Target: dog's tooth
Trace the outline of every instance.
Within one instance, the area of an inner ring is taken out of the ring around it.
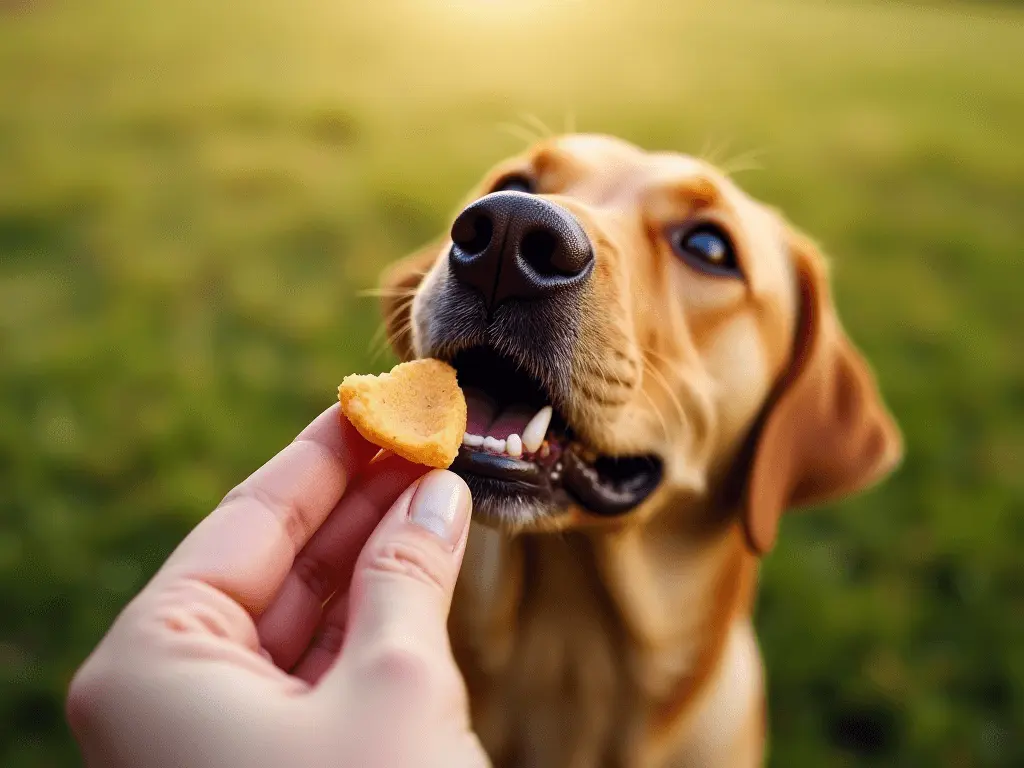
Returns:
[[[536,452],[540,447],[546,434],[552,418],[553,410],[551,406],[546,406],[536,413],[524,429],[521,437],[523,448],[528,452]]]
[[[511,434],[506,440],[506,453],[513,458],[521,458],[523,451],[523,445],[521,437],[517,434]]]
[[[484,449],[495,453],[505,453],[506,441],[504,440],[500,440],[490,436],[484,437],[483,446]]]
[[[468,447],[477,448],[483,446],[485,438],[482,436],[469,433],[465,433],[463,438],[462,443]]]

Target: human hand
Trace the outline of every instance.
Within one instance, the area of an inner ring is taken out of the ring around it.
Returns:
[[[141,593],[128,605],[75,676],[68,693],[67,716],[87,764],[112,768],[183,768],[352,766],[362,768],[478,767],[489,764],[469,722],[465,686],[451,654],[446,619],[467,536],[471,499],[465,483],[450,471],[428,471],[391,454],[374,460],[377,450],[346,422],[336,404],[318,417],[293,442],[225,497],[218,507],[190,533]]]

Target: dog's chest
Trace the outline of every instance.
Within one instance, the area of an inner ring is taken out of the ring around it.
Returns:
[[[640,698],[634,687],[629,645],[607,594],[600,587],[591,550],[582,538],[545,536],[511,543],[486,530],[476,533],[463,570],[453,612],[453,645],[470,687],[475,727],[498,765],[533,766],[626,765],[620,754],[642,722]]]

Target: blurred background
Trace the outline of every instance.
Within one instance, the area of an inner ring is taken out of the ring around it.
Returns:
[[[374,283],[383,266],[443,231],[458,201],[492,163],[523,148],[525,135],[568,128],[616,134],[647,147],[701,154],[737,170],[737,180],[819,239],[834,261],[836,299],[848,330],[869,357],[907,438],[908,459],[891,481],[857,500],[785,519],[780,544],[765,563],[757,620],[770,677],[771,766],[1024,766],[1024,274],[1024,3],[803,0],[690,1],[532,0],[181,0],[177,2],[0,0],[0,764],[13,768],[75,765],[78,757],[63,723],[62,700],[70,676],[116,615],[193,524],[330,402],[343,375],[393,363],[375,342],[378,306],[357,294]]]

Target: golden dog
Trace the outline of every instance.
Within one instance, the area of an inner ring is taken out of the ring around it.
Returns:
[[[453,469],[467,479],[474,496],[474,524],[451,615],[452,648],[468,683],[474,726],[496,766],[555,768],[595,766],[751,766],[763,763],[766,747],[763,669],[751,621],[759,557],[771,549],[784,510],[836,500],[869,488],[893,470],[903,455],[902,439],[869,368],[842,328],[833,306],[825,261],[809,239],[706,162],[676,154],[645,151],[615,138],[572,134],[547,140],[492,170],[454,221],[450,235],[400,262],[386,274],[384,308],[391,345],[401,359],[433,355],[454,364],[471,408],[467,436]]]

